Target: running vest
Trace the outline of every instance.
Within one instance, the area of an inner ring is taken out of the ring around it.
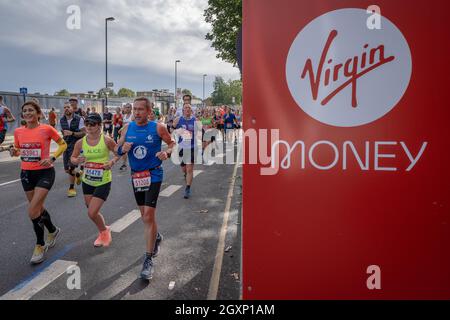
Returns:
[[[181,116],[179,121],[177,125],[176,129],[183,128],[186,132],[180,136],[179,139],[178,143],[181,148],[184,149],[194,148],[195,144],[194,134],[195,130],[195,124],[196,120],[195,117],[192,117],[188,120],[183,117],[185,116]]]
[[[127,124],[132,122],[132,113],[130,113],[130,114],[127,119],[127,115],[125,113],[123,116],[123,125]]]
[[[160,152],[162,141],[157,132],[157,122],[148,122],[148,124],[144,126],[139,126],[134,122],[129,123],[125,139],[126,142],[134,143],[131,149],[128,153],[129,162],[132,173],[143,172],[147,170],[151,170],[151,182],[162,182],[163,176],[162,161],[156,157],[156,153]]]
[[[79,127],[81,119],[81,117],[76,114],[73,114],[73,117],[71,121],[70,126],[66,117],[67,116],[63,116],[60,120],[60,125],[62,130],[68,130],[74,132],[80,132]],[[68,137],[64,137],[65,142],[67,143],[69,147],[75,144],[77,140],[81,139],[73,136],[66,136]]]
[[[112,181],[112,177],[111,170],[103,170],[103,164],[109,161],[109,150],[104,140],[104,136],[102,134],[98,143],[96,146],[90,146],[87,142],[87,136],[83,137],[82,144],[83,155],[86,159],[83,172],[82,181],[87,184],[95,187],[103,185],[108,183]]]

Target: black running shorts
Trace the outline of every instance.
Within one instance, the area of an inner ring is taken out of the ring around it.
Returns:
[[[99,186],[92,186],[83,182],[82,181],[82,186],[83,194],[86,195],[92,195],[92,196],[103,200],[106,201],[109,195],[111,188],[111,182],[109,182],[103,185]]]
[[[22,170],[20,176],[22,185],[25,192],[33,191],[36,187],[43,188],[49,190],[51,189],[54,183],[55,179],[55,171],[53,167],[52,168],[37,170]]]
[[[135,197],[137,205],[140,206],[145,206],[149,207],[156,208],[157,202],[159,195],[162,182],[152,182],[150,186],[150,190],[142,192],[134,192]]]
[[[197,149],[196,148],[192,148],[190,149],[181,149],[179,152],[179,156],[181,160],[180,166],[184,167],[187,164],[195,164],[195,159],[197,158],[196,153],[197,153]],[[187,150],[186,151],[186,152],[183,151]],[[190,156],[189,154],[190,152]]]

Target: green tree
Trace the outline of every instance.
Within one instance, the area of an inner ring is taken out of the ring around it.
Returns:
[[[208,106],[212,106],[214,105],[213,101],[211,97],[209,97],[205,99],[205,105]]]
[[[122,88],[117,92],[118,97],[131,97],[129,98],[135,97],[136,94],[135,93],[133,90],[126,88]]]
[[[56,92],[55,95],[56,96],[60,96],[69,97],[70,95],[69,91],[67,89],[63,89],[61,90]]]
[[[225,103],[226,89],[226,84],[222,77],[216,75],[215,80],[213,85],[214,89],[213,93],[211,95],[212,101],[214,105],[219,105]]]
[[[215,105],[220,105],[224,104],[229,105],[235,104],[236,105],[240,105],[242,101],[242,82],[239,80],[230,80],[227,82],[224,81],[222,77],[216,77],[214,83],[214,90],[211,96],[212,102]],[[233,104],[233,96],[235,100]]]
[[[113,89],[109,88],[105,89],[106,88],[103,88],[98,91],[98,97],[100,98],[104,98],[105,96],[105,91],[108,93],[108,97],[115,97],[117,96]]]
[[[238,80],[229,80],[228,85],[228,93],[230,101],[230,102],[227,103],[230,104],[241,105],[242,101],[242,81]],[[233,104],[233,101],[232,102],[234,96],[235,100]]]
[[[236,47],[236,43],[239,30],[242,24],[242,0],[208,0],[208,7],[204,13],[205,21],[212,24],[212,32],[206,34],[206,39],[212,41],[212,47],[218,51],[217,57],[236,66],[237,62]]]

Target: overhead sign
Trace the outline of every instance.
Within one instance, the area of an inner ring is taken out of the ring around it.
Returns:
[[[450,256],[445,251],[450,245],[450,168],[447,161],[450,157],[448,120],[450,116],[447,97],[449,44],[450,31],[445,22],[448,2],[441,0],[434,1],[432,10],[427,3],[381,0],[369,8],[351,0],[322,0],[320,6],[297,0],[268,1],[243,0],[243,61],[245,149],[243,183],[243,298],[248,299],[450,299]]]

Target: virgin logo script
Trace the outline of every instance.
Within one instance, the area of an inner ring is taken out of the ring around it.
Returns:
[[[301,79],[309,78],[313,100],[317,101],[319,91],[337,82],[338,84],[342,78],[346,81],[340,85],[329,94],[321,101],[321,105],[326,106],[330,100],[347,87],[351,85],[351,104],[354,109],[358,106],[357,93],[357,84],[359,78],[364,76],[377,68],[394,60],[396,56],[385,57],[385,47],[381,44],[375,48],[369,48],[368,44],[364,45],[361,55],[350,58],[343,63],[335,63],[332,58],[327,60],[327,57],[334,40],[338,37],[338,30],[332,30],[329,35],[324,47],[316,70],[314,70],[312,58],[308,58],[301,74]]]

